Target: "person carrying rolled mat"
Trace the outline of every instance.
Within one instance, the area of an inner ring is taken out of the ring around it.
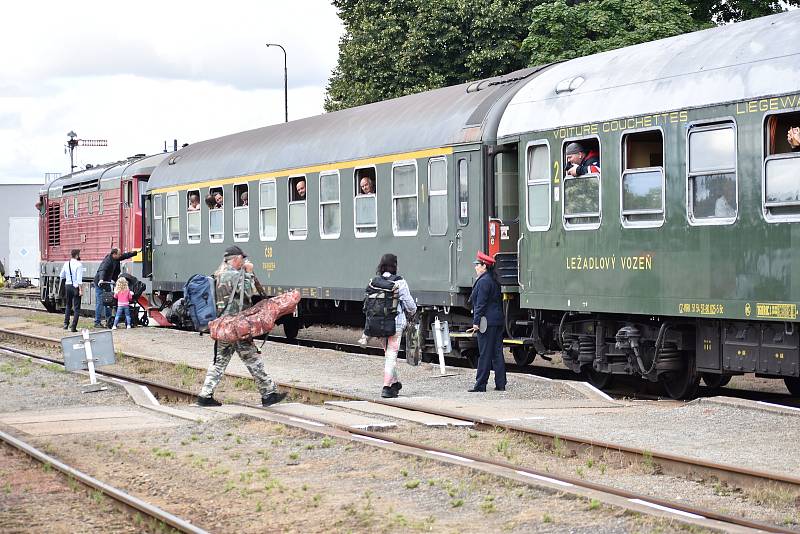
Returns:
[[[502,298],[500,285],[496,278],[494,268],[495,262],[494,258],[479,251],[474,262],[476,278],[470,298],[473,309],[473,325],[468,331],[478,332],[479,359],[475,385],[467,391],[472,392],[485,392],[490,370],[494,370],[495,376],[495,390],[500,391],[505,391],[507,380],[502,346],[504,326],[504,318],[502,310]],[[484,332],[480,331],[481,319],[485,319],[486,327]]]

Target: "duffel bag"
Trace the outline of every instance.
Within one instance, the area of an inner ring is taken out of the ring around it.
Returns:
[[[294,312],[301,298],[300,294],[296,289],[268,299],[262,300],[253,306],[237,314],[223,316],[212,321],[208,325],[212,339],[231,343],[250,339],[270,332],[274,326],[276,319]]]

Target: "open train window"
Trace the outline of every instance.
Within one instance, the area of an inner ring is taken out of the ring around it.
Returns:
[[[435,158],[430,160],[428,166],[428,216],[429,234],[439,236],[446,235],[448,228],[447,171],[447,161],[445,157]]]
[[[319,223],[320,237],[323,239],[335,239],[339,237],[341,232],[340,187],[339,180],[340,176],[338,171],[322,172],[319,177],[320,186],[319,191]]]
[[[527,149],[527,226],[530,231],[545,231],[550,228],[551,218],[550,186],[551,188],[549,146],[546,141],[531,143]]]
[[[565,229],[595,229],[599,227],[602,219],[601,198],[601,183],[599,151],[599,141],[595,138],[587,138],[564,142],[562,149],[564,165],[563,194],[563,221]]]
[[[375,167],[354,169],[354,224],[356,237],[371,237],[376,235],[377,231],[377,189],[376,171]]]
[[[199,243],[201,240],[201,221],[200,198],[200,190],[189,190],[187,193],[187,243]]]
[[[665,183],[663,164],[663,136],[660,130],[626,133],[622,138],[622,171],[620,195],[621,220],[624,227],[657,227],[664,223],[665,215],[665,199],[664,195]]]
[[[163,241],[163,198],[160,194],[153,197],[153,242],[155,246],[160,246]]]
[[[769,115],[765,122],[765,133],[766,155],[764,165],[763,210],[766,220],[774,222],[800,221],[800,144],[800,111]]]
[[[289,191],[288,230],[290,239],[305,239],[307,235],[307,185],[306,176],[289,177],[288,183]]]
[[[457,184],[458,190],[457,194],[458,198],[458,222],[460,226],[466,226],[469,221],[469,212],[468,208],[469,200],[469,176],[467,159],[462,158],[458,160],[458,179]]]
[[[736,144],[736,131],[733,121],[720,122],[722,123],[693,125],[689,128],[687,157],[688,178],[687,182],[688,216],[690,224],[732,224],[736,219],[738,210]]]
[[[179,199],[177,193],[168,193],[166,197],[166,214],[167,236],[167,243],[172,244],[179,243],[180,232],[179,215]]]
[[[233,227],[234,241],[245,241],[249,240],[249,186],[246,184],[238,184],[234,185],[234,199],[233,222]]]
[[[277,203],[276,182],[273,180],[259,183],[259,232],[261,240],[274,241],[277,237]]]
[[[213,243],[223,242],[224,238],[224,193],[222,187],[213,187],[209,189],[209,194],[206,198],[206,203],[209,208],[209,241]]]

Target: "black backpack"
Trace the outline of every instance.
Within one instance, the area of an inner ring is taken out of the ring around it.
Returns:
[[[366,318],[364,332],[368,337],[388,337],[396,334],[395,320],[398,312],[399,294],[395,281],[402,280],[401,276],[394,275],[388,278],[377,276],[371,280],[365,291],[365,296],[363,306],[363,311]]]

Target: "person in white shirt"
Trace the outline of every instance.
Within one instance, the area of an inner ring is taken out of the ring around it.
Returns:
[[[84,269],[80,259],[80,249],[73,249],[71,252],[71,259],[64,263],[60,273],[60,277],[65,280],[65,295],[66,301],[64,323],[64,330],[68,329],[73,332],[77,332],[77,325],[79,317],[81,304],[83,273]],[[70,325],[70,314],[73,313],[72,322]]]

